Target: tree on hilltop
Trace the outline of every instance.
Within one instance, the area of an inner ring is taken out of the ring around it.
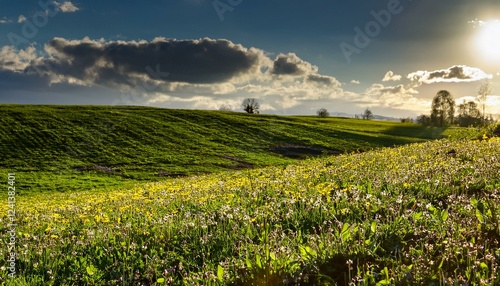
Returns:
[[[366,108],[366,109],[362,115],[362,118],[365,120],[370,120],[374,118],[374,116],[372,112],[369,108]]]
[[[252,98],[247,98],[243,100],[242,105],[241,105],[243,110],[250,114],[254,114],[254,113],[258,114],[259,112],[260,105],[257,100],[258,99]]]
[[[219,107],[219,111],[232,111],[232,109],[230,105],[223,104]]]
[[[318,110],[317,110],[316,114],[317,112],[318,117],[323,117],[321,118],[327,117],[329,116],[329,112],[326,110],[328,109],[322,108]]]

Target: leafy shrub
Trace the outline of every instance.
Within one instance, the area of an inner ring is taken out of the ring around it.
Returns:
[[[329,115],[329,111],[328,113],[327,109],[323,108],[320,109],[316,111],[318,112],[316,112],[318,116],[318,117],[325,118],[323,117],[328,117]]]

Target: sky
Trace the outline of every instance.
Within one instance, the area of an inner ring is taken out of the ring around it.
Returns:
[[[246,98],[255,98],[259,101],[261,114],[310,115],[324,107],[332,114],[359,114],[369,107],[374,114],[400,118],[429,114],[432,100],[439,90],[449,90],[457,103],[475,99],[479,86],[488,79],[494,88],[487,100],[487,114],[500,114],[500,2],[496,0],[386,0],[382,1],[288,0],[207,0],[107,1],[0,0],[0,103],[32,104],[140,105],[166,108],[219,109],[222,105],[241,112],[241,102]]]

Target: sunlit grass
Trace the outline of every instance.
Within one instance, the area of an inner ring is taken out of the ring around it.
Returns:
[[[395,122],[373,121],[342,118],[325,118],[298,116],[250,115],[241,113],[197,110],[179,110],[126,106],[58,106],[28,105],[0,105],[0,137],[2,144],[0,155],[0,172],[17,172],[19,192],[23,194],[35,192],[62,192],[95,189],[111,189],[122,188],[132,182],[159,181],[172,177],[211,173],[255,167],[284,166],[311,155],[307,153],[288,154],[281,146],[302,146],[305,151],[311,148],[328,153],[338,153],[369,150],[443,138],[462,136],[466,138],[474,138],[481,134],[477,129],[438,128]]]
[[[437,141],[298,162],[292,165],[184,178],[139,185],[131,189],[69,193],[32,194],[18,197],[16,214],[19,221],[17,229],[18,277],[15,281],[21,285],[152,285],[276,285],[289,284],[312,285],[391,285],[398,283],[405,285],[466,285],[495,285],[499,283],[500,199],[500,139],[488,139],[479,141]],[[5,233],[7,205],[0,204],[2,219],[0,232]],[[6,265],[5,249],[1,248],[0,265]],[[7,276],[7,269],[1,268],[2,278]]]

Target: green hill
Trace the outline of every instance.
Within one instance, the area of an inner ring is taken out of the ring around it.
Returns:
[[[413,124],[340,118],[328,118],[289,116],[254,115],[232,112],[164,109],[144,107],[114,106],[54,106],[32,105],[0,105],[0,137],[2,149],[0,160],[0,169],[3,173],[16,172],[19,192],[60,191],[115,187],[140,181],[162,180],[166,177],[171,177],[274,165],[283,165],[311,156],[367,150],[380,147],[399,145],[447,136],[455,131],[424,127]]]

